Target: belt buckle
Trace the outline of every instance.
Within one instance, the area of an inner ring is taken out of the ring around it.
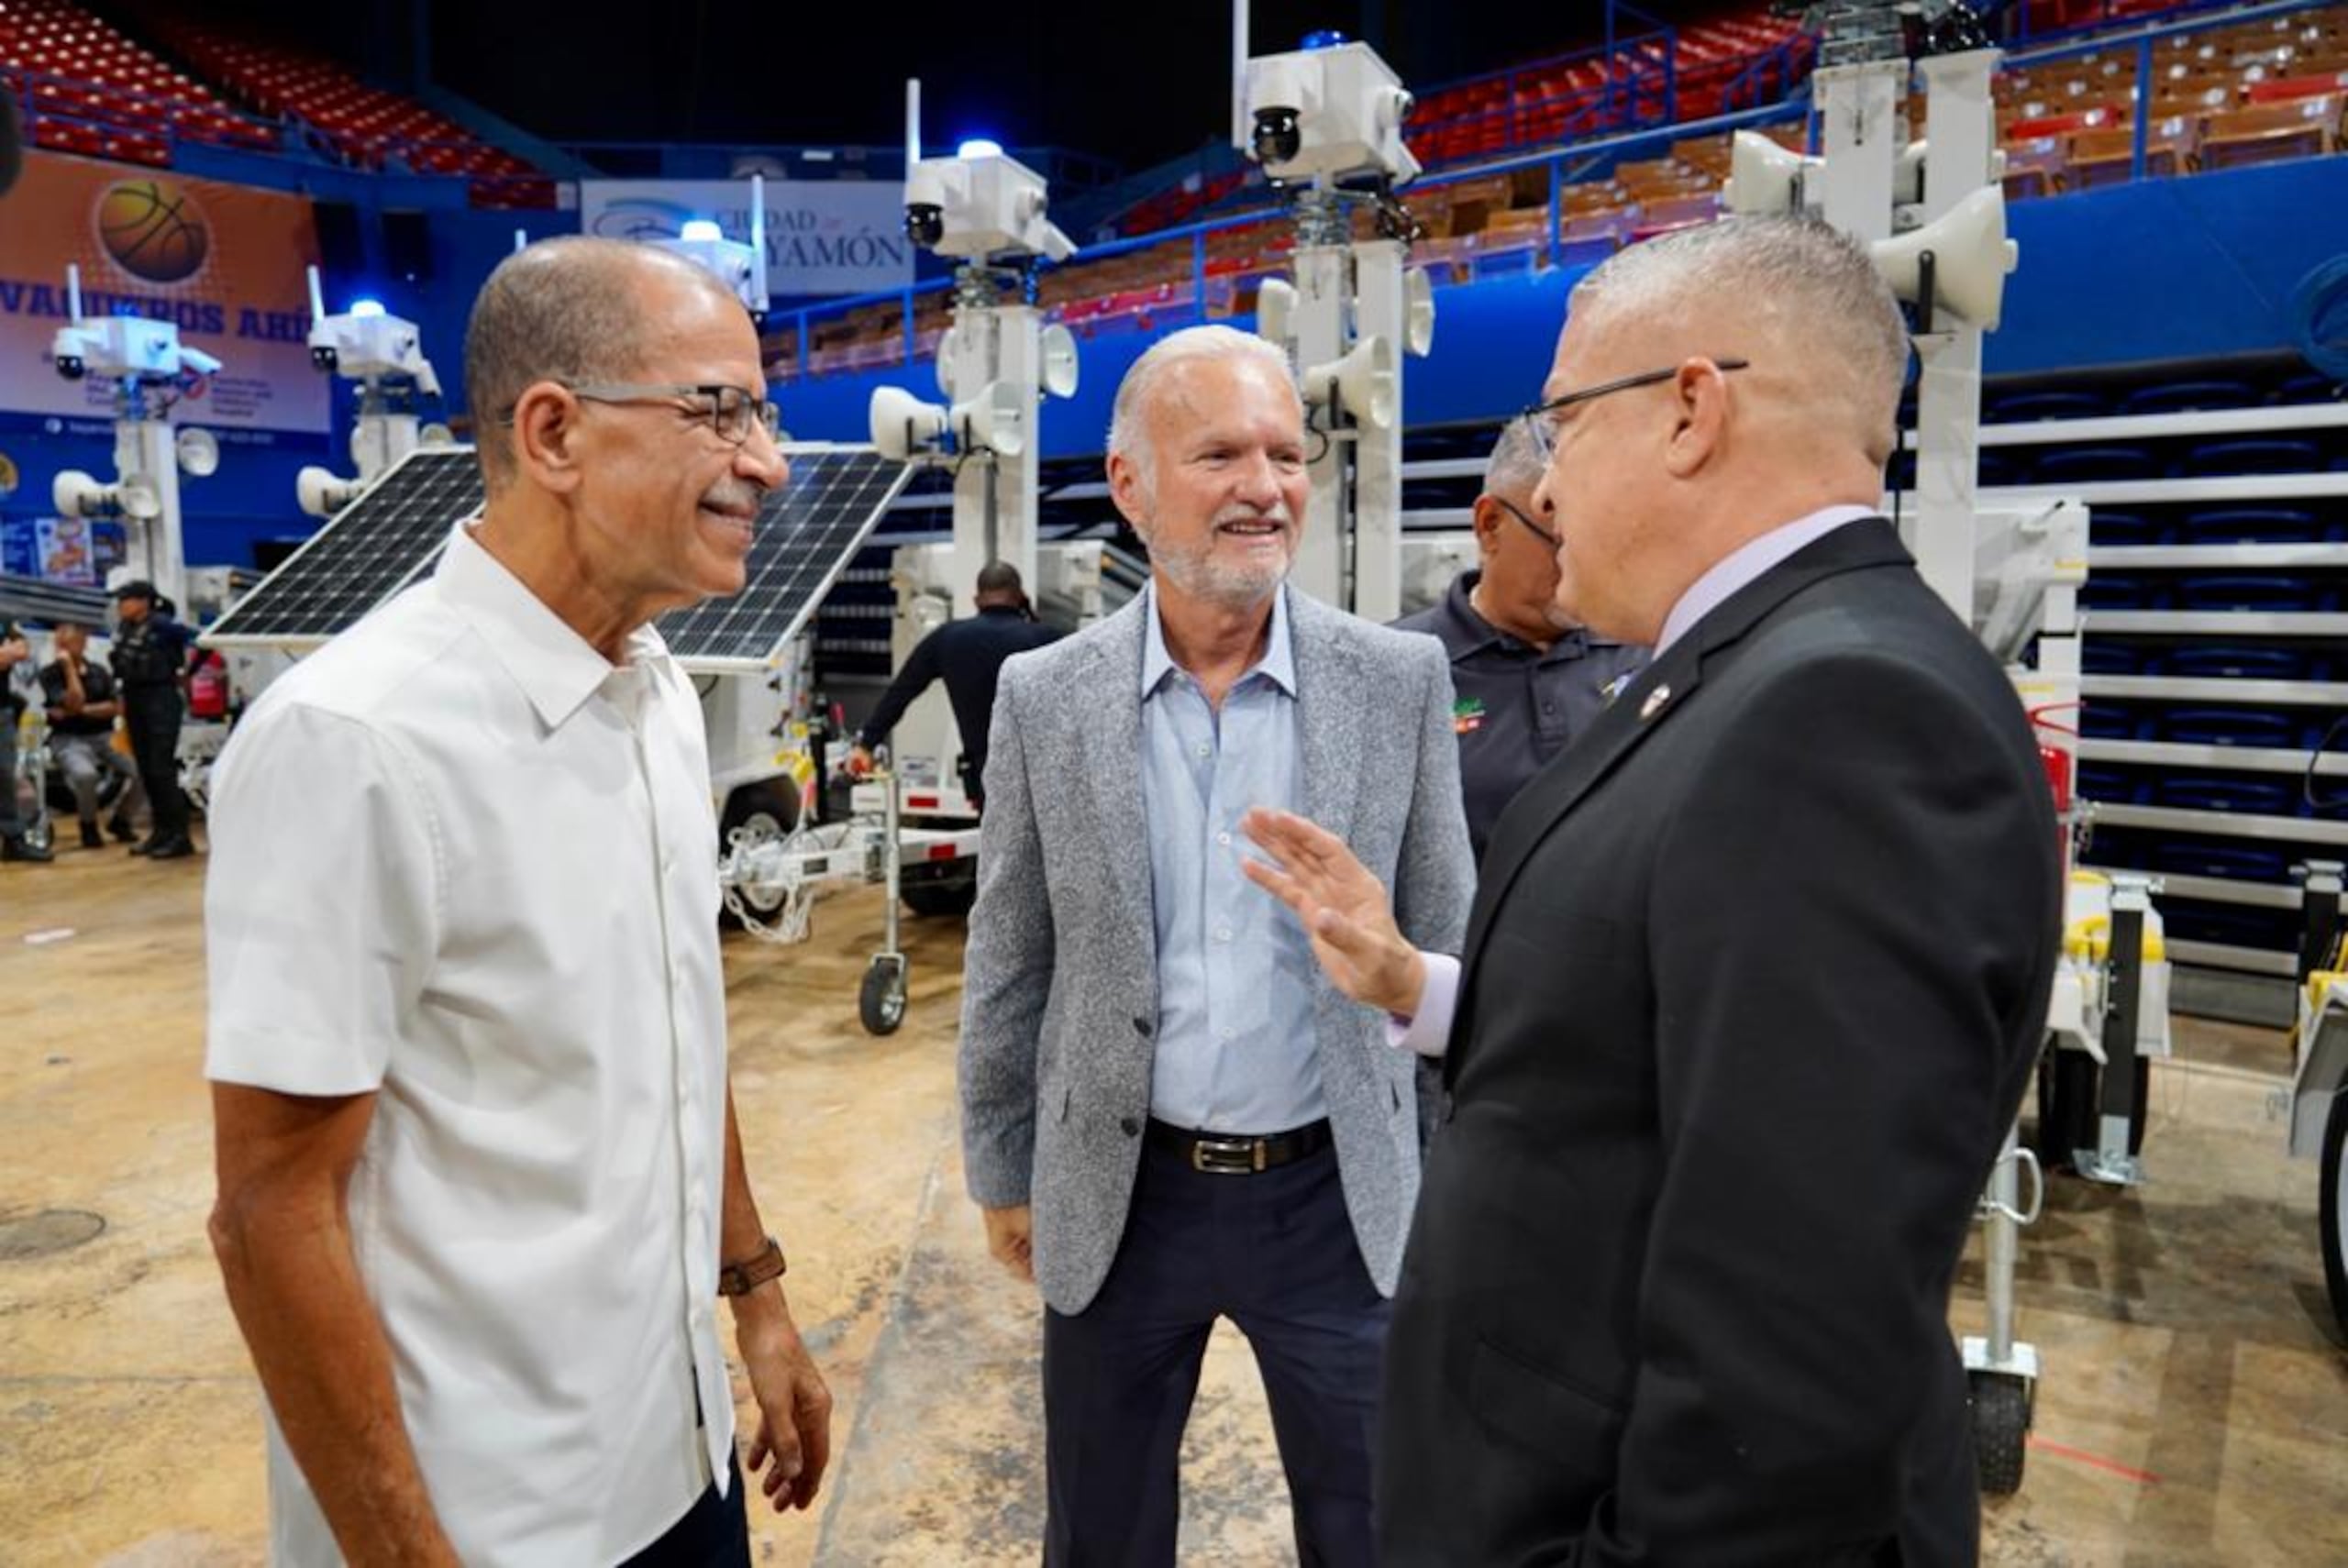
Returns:
[[[1194,1170],[1209,1174],[1257,1174],[1266,1168],[1266,1144],[1262,1138],[1224,1138],[1202,1135],[1193,1142],[1191,1159]]]

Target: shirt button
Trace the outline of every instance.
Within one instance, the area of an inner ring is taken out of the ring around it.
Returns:
[[[1224,1025],[1217,1032],[1221,1040],[1229,1041],[1235,1037],[1235,1030],[1233,1026]]]
[[[1216,842],[1219,845],[1228,846],[1233,843],[1232,834],[1226,831],[1217,834]]]
[[[1124,1134],[1130,1137],[1138,1135],[1141,1125],[1138,1119],[1128,1116],[1121,1119],[1119,1125]]]
[[[1196,756],[1204,759],[1212,755],[1212,749],[1209,744],[1202,743],[1196,746]]]
[[[1231,941],[1233,933],[1230,928],[1224,927],[1216,929],[1215,939],[1219,942],[1227,943]]]

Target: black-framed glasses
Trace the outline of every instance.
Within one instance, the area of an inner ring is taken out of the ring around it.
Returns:
[[[1623,377],[1572,391],[1524,409],[1519,417],[1525,420],[1545,461],[1554,458],[1556,438],[1554,414],[1568,407],[1622,392],[1671,381],[1680,372],[1681,365],[1676,365]],[[1750,368],[1750,361],[1734,356],[1713,359],[1714,368],[1724,372]]]
[[[748,441],[754,423],[778,444],[791,439],[781,425],[780,405],[756,392],[730,384],[577,383],[558,381],[559,384],[583,400],[609,403],[667,403],[691,404],[695,416],[706,418],[713,431],[723,440],[737,447]],[[509,409],[502,422],[511,424],[512,414]]]
[[[1562,541],[1558,535],[1535,521],[1523,510],[1503,497],[1495,495],[1491,498],[1553,551],[1561,548]]]

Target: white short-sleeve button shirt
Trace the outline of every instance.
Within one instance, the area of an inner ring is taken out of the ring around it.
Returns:
[[[208,1077],[300,1095],[379,1095],[349,1203],[360,1268],[391,1341],[402,1409],[437,1513],[468,1563],[585,1565],[620,1561],[659,1537],[726,1467],[734,1419],[714,1318],[725,1086],[724,993],[716,937],[715,840],[702,713],[691,683],[648,626],[615,668],[461,530],[437,571],[276,681],[239,726],[219,766],[210,819]],[[273,1561],[305,1565],[339,1561],[322,1514],[271,1422]]]

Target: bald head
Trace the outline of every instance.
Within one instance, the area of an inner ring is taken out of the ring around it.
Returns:
[[[493,271],[474,303],[465,341],[465,383],[485,480],[492,492],[503,488],[515,472],[509,436],[500,425],[529,386],[539,381],[625,381],[638,374],[663,337],[664,318],[654,299],[663,284],[705,290],[735,306],[735,298],[716,277],[689,260],[648,245],[589,237],[563,237],[537,242],[507,258]]]
[[[1588,339],[1635,336],[1656,365],[1689,355],[1743,355],[1773,382],[1772,403],[1789,416],[1786,424],[1819,440],[1856,449],[1879,469],[1893,450],[1895,416],[1910,354],[1906,327],[1895,298],[1864,248],[1839,231],[1814,220],[1782,217],[1737,217],[1663,236],[1622,251],[1586,277],[1571,294],[1570,319]]]

